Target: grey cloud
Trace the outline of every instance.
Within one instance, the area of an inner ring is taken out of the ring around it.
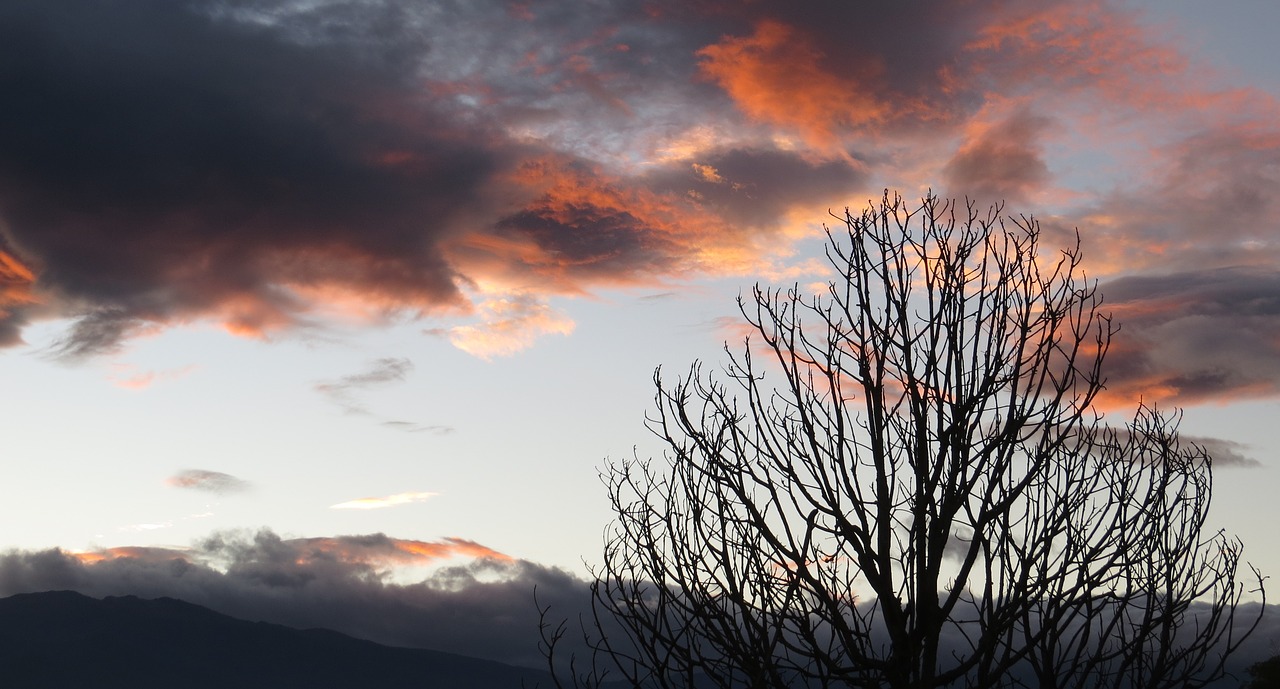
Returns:
[[[1263,464],[1248,454],[1249,446],[1235,441],[1216,437],[1190,435],[1178,433],[1179,447],[1184,451],[1189,451],[1195,448],[1203,452],[1203,456],[1207,457],[1215,468],[1257,468]],[[1148,459],[1155,459],[1150,453],[1150,443],[1142,441],[1145,436],[1135,436],[1131,426],[1113,426],[1106,428],[1108,432],[1114,434],[1114,440],[1122,445],[1134,448],[1135,452],[1125,456],[1142,456]],[[1176,422],[1180,421],[1179,417],[1169,417]]]
[[[369,414],[368,409],[356,399],[355,392],[395,382],[403,382],[414,368],[411,359],[389,357],[378,359],[372,362],[366,371],[345,376],[333,381],[315,384],[315,389],[351,414]]]
[[[751,3],[603,0],[584,13],[564,3],[459,2],[401,3],[384,0],[141,0],[120,4],[51,0],[12,0],[0,6],[0,85],[11,104],[0,112],[0,249],[34,268],[39,303],[18,299],[27,279],[0,263],[0,345],[18,344],[23,327],[37,318],[78,318],[50,352],[70,360],[108,354],[139,331],[208,317],[236,331],[262,335],[311,325],[325,293],[339,292],[377,312],[427,313],[442,306],[466,308],[462,286],[513,273],[540,289],[579,294],[601,284],[640,284],[655,276],[709,269],[692,258],[708,241],[698,230],[715,225],[718,243],[746,245],[777,225],[789,205],[822,204],[856,190],[908,140],[893,138],[903,127],[930,140],[953,135],[989,90],[970,47],[982,29],[1037,5],[1023,2],[901,2],[868,11],[865,3],[767,1]],[[790,26],[835,78],[861,85],[890,113],[883,140],[864,136],[855,162],[819,161],[763,143],[778,131],[737,111],[723,87],[703,75],[698,51],[727,37],[748,37],[766,19]],[[1275,179],[1275,152],[1245,132],[1222,131],[1190,138],[1174,153],[1164,196],[1147,189],[1116,196],[1102,209],[1139,234],[1173,226],[1184,236],[1219,226],[1236,238],[1227,253],[1249,250],[1243,242],[1269,242],[1277,211],[1265,192]],[[1045,174],[1035,143],[1043,121],[1023,112],[954,159],[949,173],[958,192],[1016,197]],[[528,164],[573,167],[565,188],[599,187],[622,200],[611,205],[583,198],[547,199],[540,185],[516,182]],[[694,173],[691,162],[713,167],[724,184]],[[856,27],[857,41],[833,27]],[[657,193],[658,210],[639,207]]]
[[[382,425],[397,430],[413,433],[429,433],[437,435],[446,435],[454,433],[456,429],[450,426],[444,425],[427,425],[411,422],[394,420],[382,421]]]
[[[711,151],[692,162],[681,161],[677,169],[668,169],[650,174],[648,183],[654,189],[670,193],[690,195],[700,206],[714,210],[716,214],[740,226],[763,229],[775,227],[788,209],[846,198],[868,180],[868,174],[856,163],[843,160],[813,160],[797,152],[770,148],[734,148]]]
[[[46,351],[56,359],[73,362],[98,356],[116,353],[127,336],[144,325],[144,321],[133,315],[126,309],[108,307],[94,310],[81,316],[72,326],[68,333],[54,342]]]
[[[1248,455],[1249,446],[1238,442],[1225,439],[1211,437],[1184,435],[1181,440],[1201,447],[1212,458],[1214,467],[1241,467],[1254,468],[1262,466],[1262,463]]]
[[[1121,329],[1104,364],[1110,392],[1135,398],[1145,392],[1148,402],[1196,403],[1280,395],[1280,274],[1270,269],[1237,267],[1122,277],[1105,283],[1099,288]]]
[[[609,160],[634,155],[637,148],[660,145],[663,139],[729,110],[727,99],[716,87],[697,78],[695,51],[718,38],[724,25],[703,15],[692,21],[698,10],[679,2],[638,3],[631,0],[606,0],[592,4],[590,13],[568,3],[510,3],[503,0],[432,3],[432,48],[423,62],[460,111],[534,133],[557,151],[584,158]]]
[[[1280,198],[1273,191],[1280,187],[1280,148],[1269,130],[1224,126],[1197,132],[1159,151],[1159,163],[1149,166],[1157,173],[1141,184],[1126,185],[1106,195],[1096,207],[1081,209],[1081,230],[1087,230],[1092,253],[1099,254],[1109,263],[1133,269],[1158,270],[1171,273],[1272,262],[1280,258],[1280,246],[1275,242],[1280,222]],[[1090,227],[1088,217],[1105,218],[1100,227]]]
[[[763,147],[706,151],[698,157],[669,162],[646,174],[614,181],[596,179],[589,161],[580,159],[561,160],[538,167],[538,172],[559,186],[496,222],[495,232],[520,247],[536,247],[537,251],[519,250],[501,258],[514,273],[541,286],[555,285],[569,292],[590,281],[635,284],[646,277],[715,267],[698,264],[700,253],[710,243],[745,243],[776,232],[790,210],[810,204],[829,204],[844,197],[867,179],[857,162],[846,160],[815,160],[796,152]],[[814,215],[821,218],[821,206]]]
[[[580,277],[607,278],[666,272],[680,263],[674,258],[679,252],[679,246],[661,237],[661,233],[646,220],[625,208],[582,203],[563,208],[554,199],[545,199],[500,220],[496,228],[503,234],[531,241],[546,253],[542,263],[520,267],[559,273],[563,263],[568,263],[572,273]]]

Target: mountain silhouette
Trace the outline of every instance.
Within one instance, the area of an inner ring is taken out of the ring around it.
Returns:
[[[323,629],[300,630],[273,624],[236,619],[193,604],[170,598],[146,599],[130,596],[95,599],[69,590],[15,595],[0,600],[0,687],[19,689],[115,688],[258,689],[377,687],[381,689],[518,689],[522,686],[553,686],[546,672],[430,650],[390,647]]]

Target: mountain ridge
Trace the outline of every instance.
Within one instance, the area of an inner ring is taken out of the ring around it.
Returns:
[[[231,617],[196,604],[173,598],[146,599],[133,596],[114,596],[98,599],[72,591],[15,594],[0,600],[0,686],[33,689],[93,686],[103,689],[183,686],[191,689],[293,687],[316,689],[374,685],[384,689],[489,689],[552,686],[548,672],[434,650],[387,646],[327,629],[301,629]]]

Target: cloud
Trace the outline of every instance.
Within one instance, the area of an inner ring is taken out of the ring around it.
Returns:
[[[1000,10],[984,13],[987,19],[967,36],[962,52],[966,57],[965,73],[954,73],[962,88],[995,87],[1007,93],[1025,93],[1036,90],[1074,97],[1088,91],[1110,101],[1144,105],[1148,108],[1186,108],[1188,89],[1183,81],[1189,64],[1172,43],[1161,43],[1138,23],[1138,14],[1108,0],[1090,0],[1086,2],[1008,3]]]
[[[1237,267],[1122,277],[1104,283],[1099,288],[1121,329],[1105,362],[1107,399],[1130,404],[1141,398],[1150,403],[1173,403],[1181,405],[1265,397],[1280,394],[1280,273],[1267,268]]]
[[[481,131],[456,123],[415,96],[416,57],[427,49],[393,3],[363,3],[340,22],[315,27],[355,4],[331,3],[266,22],[244,21],[233,12],[215,16],[222,3],[145,1],[118,8],[20,0],[0,9],[0,84],[21,106],[0,114],[0,203],[13,255],[35,270],[34,295],[57,314],[80,317],[55,350],[71,358],[109,353],[139,328],[213,317],[237,332],[260,335],[304,324],[318,294],[336,293],[359,299],[372,313],[385,308],[417,311],[461,304],[453,273],[433,246],[485,186],[505,154]]]
[[[435,330],[432,334],[443,334],[456,348],[487,361],[499,356],[509,356],[532,346],[537,339],[548,334],[569,335],[575,327],[572,320],[531,296],[523,295],[510,298],[498,298],[487,300],[480,305],[481,321],[475,324],[455,326],[445,330]]]
[[[1014,202],[1022,201],[1050,180],[1039,137],[1050,124],[1049,118],[1036,115],[1026,108],[1015,111],[1005,119],[990,123],[976,120],[970,123],[966,141],[943,169],[942,180],[948,189],[953,189],[981,203]]]
[[[512,559],[464,539],[417,541],[390,538],[381,534],[286,540],[266,530],[255,533],[216,534],[188,549],[120,548],[74,555],[57,550],[0,553],[0,595],[67,588],[98,597],[110,595],[169,596],[199,604],[236,617],[280,623],[299,628],[325,627],[390,645],[429,648],[539,668],[545,664],[537,650],[537,616],[532,591],[559,616],[571,619],[588,612],[586,583],[561,570]],[[390,576],[396,567],[447,562],[450,557],[479,558],[447,566],[414,583],[396,583]]]
[[[701,75],[723,89],[742,112],[752,120],[777,125],[801,135],[814,148],[828,148],[875,133],[918,131],[921,127],[946,128],[966,114],[980,100],[957,75],[966,76],[973,60],[965,48],[970,36],[1008,13],[1009,3],[920,2],[914,1],[878,6],[873,13],[858,5],[835,2],[804,3],[767,2],[716,8],[732,15],[736,25],[698,52]],[[858,39],[849,41],[848,30],[856,31]]]
[[[685,196],[696,209],[720,219],[741,231],[746,229],[771,235],[788,222],[788,214],[797,209],[808,211],[810,220],[807,230],[812,231],[824,220],[827,209],[844,205],[851,194],[867,184],[867,172],[863,163],[846,157],[824,157],[762,145],[757,147],[716,148],[697,152],[697,162],[686,167],[661,169],[649,173],[646,181],[656,190]]]
[[[242,492],[249,488],[249,482],[231,475],[214,471],[195,469],[188,469],[180,472],[166,479],[166,483],[173,487],[222,494],[228,494]]]
[[[861,73],[836,73],[823,64],[825,55],[797,29],[774,20],[760,20],[749,35],[728,37],[699,51],[704,75],[724,89],[747,115],[755,119],[794,127],[818,145],[834,143],[833,132],[838,129],[881,123],[893,114],[892,105],[877,97],[873,83],[877,78],[880,65],[874,62],[859,64]]]
[[[362,510],[379,509],[424,501],[438,494],[433,492],[407,492],[381,497],[366,497],[331,505],[330,509],[358,509]]]
[[[39,300],[33,293],[35,278],[34,271],[15,255],[9,247],[4,232],[0,230],[0,348],[22,344],[21,330],[27,321],[26,311]]]
[[[412,361],[406,358],[384,357],[371,362],[368,369],[359,373],[347,375],[333,381],[315,384],[314,389],[327,397],[349,414],[369,414],[368,409],[356,399],[355,392],[406,380],[408,375],[414,368]]]
[[[1185,443],[1189,443],[1201,447],[1212,459],[1214,467],[1222,468],[1235,467],[1254,468],[1262,466],[1262,463],[1248,455],[1249,446],[1238,442],[1219,438],[1200,436],[1184,435],[1179,438]]]
[[[158,371],[152,370],[139,371],[136,367],[130,364],[112,364],[113,371],[108,377],[110,381],[118,387],[133,390],[144,390],[159,381],[167,381],[174,380],[184,377],[198,368],[194,364],[175,369]]]
[[[420,433],[424,432],[436,435],[447,435],[456,432],[455,427],[444,425],[426,425],[412,422],[393,420],[388,420],[381,423],[382,426],[411,433]]]
[[[235,335],[262,338],[326,325],[333,317],[383,323],[390,317],[464,313],[473,308],[463,287],[497,284],[482,294],[581,294],[605,285],[658,283],[666,275],[737,270],[750,262],[784,208],[761,159],[735,204],[708,209],[691,202],[687,188],[667,188],[636,155],[659,150],[726,105],[713,85],[695,80],[698,50],[736,19],[694,9],[706,25],[671,7],[656,15],[625,3],[605,3],[588,15],[545,6],[521,14],[498,2],[451,7],[411,7],[392,2],[259,3],[230,6],[211,0],[176,3],[148,0],[118,10],[80,7],[69,0],[18,0],[0,9],[0,86],[22,105],[0,114],[0,255],[0,343],[14,345],[32,320],[70,317],[74,322],[49,348],[56,357],[79,360],[115,353],[130,338],[200,321],[214,321]],[[833,163],[796,170],[837,180],[852,174]],[[753,224],[746,233],[719,213],[737,207]],[[718,162],[685,158],[668,162],[685,173]]]
[[[1152,171],[1103,195],[1096,204],[1079,210],[1080,226],[1089,230],[1092,251],[1109,272],[1176,272],[1240,266],[1274,265],[1280,256],[1274,241],[1274,228],[1280,227],[1280,198],[1272,191],[1280,185],[1280,128],[1268,120],[1199,128],[1153,151],[1144,167]]]
[[[304,628],[322,627],[391,645],[435,649],[525,666],[544,667],[545,661],[537,650],[538,616],[533,593],[541,606],[549,606],[552,623],[565,619],[570,625],[563,650],[585,656],[574,623],[591,619],[588,583],[561,570],[519,560],[485,558],[442,568],[414,583],[399,583],[388,577],[389,569],[404,563],[405,542],[381,534],[311,539],[283,539],[267,530],[256,533],[217,534],[188,549],[118,548],[96,553],[69,554],[60,550],[12,551],[0,554],[0,596],[44,590],[75,590],[90,596],[135,595],[146,598],[168,596],[206,606],[228,615]],[[1236,671],[1271,655],[1280,636],[1280,615],[1268,614],[1232,662]],[[1251,623],[1258,608],[1251,602],[1238,611],[1236,625]],[[415,555],[413,562],[430,561],[433,555]],[[948,642],[964,648],[964,639],[948,638]]]
[[[408,358],[384,357],[371,362],[366,370],[330,381],[318,383],[313,388],[350,415],[374,416],[360,398],[360,392],[398,382],[404,382],[415,366]],[[456,431],[452,426],[437,424],[427,424],[398,420],[381,420],[380,425],[387,428],[415,433],[428,432],[437,435],[445,435]]]
[[[703,276],[790,276],[803,269],[791,243],[814,236],[825,214],[888,182],[989,199],[1061,201],[1047,225],[1084,234],[1091,273],[1113,279],[1275,264],[1280,150],[1276,99],[1262,92],[1222,88],[1133,13],[1112,2],[908,1],[867,9],[841,2],[637,3],[607,0],[586,14],[552,3],[514,7],[496,0],[446,5],[343,0],[316,3],[141,0],[122,8],[83,7],[71,0],[15,0],[0,7],[0,86],[16,105],[0,113],[0,346],[18,346],[28,325],[43,319],[73,319],[46,351],[69,360],[111,355],[128,340],[209,320],[240,336],[270,338],[344,320],[376,324],[411,318],[474,318],[423,326],[482,359],[509,356],[574,326],[552,300],[621,286],[652,290]],[[1262,374],[1252,389],[1231,361],[1190,362],[1202,327],[1241,325],[1222,314],[1200,313],[1201,324],[1165,311],[1170,318],[1120,312],[1151,351],[1115,351],[1114,391],[1132,398],[1147,379],[1150,393],[1194,400],[1273,394],[1267,317],[1249,317],[1244,344]],[[1138,172],[1091,189],[1067,188],[1060,156]],[[317,387],[350,413],[368,412],[353,392],[379,382],[338,379]],[[162,374],[138,373],[120,384],[142,386]]]

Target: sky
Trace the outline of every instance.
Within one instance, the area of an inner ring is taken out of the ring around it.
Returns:
[[[555,597],[597,562],[610,512],[597,473],[608,461],[662,453],[644,426],[656,366],[673,376],[699,359],[714,365],[741,336],[734,298],[755,283],[815,287],[833,277],[819,259],[829,211],[857,210],[889,188],[913,199],[931,192],[1038,218],[1047,247],[1081,239],[1086,268],[1121,326],[1108,365],[1107,419],[1122,423],[1139,400],[1184,410],[1182,432],[1216,454],[1213,524],[1243,538],[1246,558],[1267,573],[1280,573],[1274,497],[1280,490],[1280,443],[1273,434],[1280,393],[1280,50],[1270,36],[1280,14],[1274,2],[951,0],[888,3],[682,0],[382,2],[375,0],[6,0],[0,7],[0,461],[1,593],[64,585],[100,593],[165,592],[246,611],[280,605],[282,621],[316,622],[304,600],[364,602],[369,625],[393,625],[393,602],[505,620],[533,580]]]

